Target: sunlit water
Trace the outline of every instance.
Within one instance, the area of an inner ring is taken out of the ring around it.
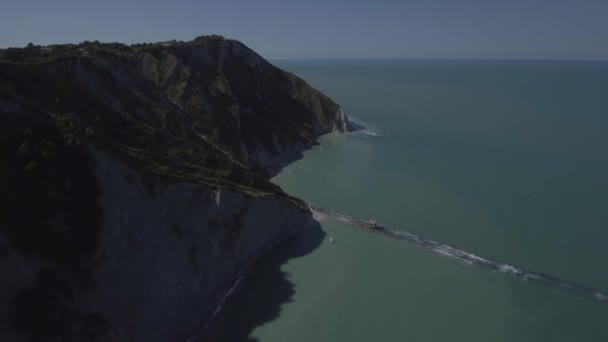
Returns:
[[[608,63],[508,62],[330,61],[277,61],[278,66],[298,74],[341,104],[350,116],[367,126],[369,131],[322,137],[320,145],[305,153],[304,158],[287,167],[274,181],[292,194],[322,207],[365,218],[377,218],[389,225],[496,260],[512,263],[528,269],[545,273],[608,292],[608,82]],[[321,245],[310,253],[290,259],[280,267],[293,289],[288,301],[281,302],[270,319],[261,320],[247,335],[262,341],[608,341],[608,304],[445,258],[422,248],[327,220],[322,223],[326,235]],[[234,327],[263,304],[255,299],[274,284],[267,274],[284,249],[265,259],[226,310]]]

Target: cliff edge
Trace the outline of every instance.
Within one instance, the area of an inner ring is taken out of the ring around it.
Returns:
[[[296,76],[276,68],[240,42],[217,36],[202,36],[192,41],[131,45],[86,42],[76,45],[31,46],[0,51],[0,155],[2,184],[0,226],[0,340],[125,341],[179,341],[191,337],[210,316],[231,287],[256,257],[300,229],[316,224],[306,205],[266,180],[292,156],[313,144],[319,135],[333,131],[349,131],[351,123],[337,104]]]

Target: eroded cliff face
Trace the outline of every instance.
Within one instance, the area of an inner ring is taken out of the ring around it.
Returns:
[[[1,309],[4,325],[0,331],[0,341],[14,341],[20,337],[120,341],[184,341],[195,334],[210,316],[227,292],[256,257],[297,230],[315,225],[310,214],[284,198],[270,195],[255,199],[239,191],[180,181],[172,181],[144,174],[102,152],[95,151],[95,177],[102,192],[97,199],[101,212],[100,229],[94,233],[95,244],[89,254],[77,256],[85,266],[74,271],[62,264],[56,265],[42,258],[29,257],[4,238],[2,242],[3,255],[0,259],[0,272],[2,276]],[[25,310],[41,310],[31,316]],[[57,277],[48,281],[44,277]],[[57,326],[49,327],[45,321]]]
[[[207,186],[185,182],[167,183],[157,179],[150,179],[125,165],[99,154],[97,174],[104,192],[100,199],[104,211],[104,228],[101,233],[97,257],[101,259],[95,274],[96,287],[85,296],[89,307],[108,319],[108,325],[118,329],[110,329],[109,340],[128,340],[135,336],[144,341],[182,341],[192,336],[211,315],[227,292],[256,257],[300,229],[310,228],[316,224],[306,209],[297,207],[286,199],[271,195],[256,199],[237,191],[224,188],[214,189]],[[129,267],[123,267],[128,260]]]
[[[0,340],[71,341],[181,341],[193,336],[217,308],[223,297],[257,256],[301,229],[317,225],[304,202],[287,194],[266,179],[295,154],[310,146],[321,133],[350,130],[350,123],[338,105],[296,76],[279,70],[239,42],[204,36],[192,42],[135,46],[116,44],[84,44],[11,52],[0,59],[0,173]]]

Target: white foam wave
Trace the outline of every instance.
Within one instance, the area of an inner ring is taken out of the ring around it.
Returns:
[[[543,279],[538,275],[534,274],[532,274],[528,273],[523,276],[523,279],[526,281],[530,280],[534,280],[538,281]]]
[[[471,253],[467,253],[463,251],[460,252],[464,253],[470,259],[480,262],[485,263],[489,261],[476,255]]]
[[[456,255],[452,252],[451,248],[445,248],[445,246],[439,246],[433,249],[440,254],[450,257],[456,257]]]
[[[516,267],[512,265],[506,264],[503,264],[499,265],[499,272],[507,274],[511,273],[512,274],[521,274],[522,272],[521,270]]]
[[[387,133],[376,132],[374,131],[363,131],[362,134],[363,134],[374,137],[386,137],[391,135]]]
[[[551,287],[557,288],[601,301],[608,301],[608,294],[550,275],[523,269],[507,263],[499,263],[491,259],[487,259],[479,256],[451,246],[442,244],[436,241],[424,238],[402,230],[396,230],[380,224],[376,224],[376,229],[372,230],[394,238],[412,243],[441,255],[459,260],[469,265],[475,265],[501,273],[517,277],[526,281],[536,282]],[[329,210],[318,208],[311,206],[311,207],[340,222],[351,225],[358,228],[368,228],[368,221],[345,215]]]

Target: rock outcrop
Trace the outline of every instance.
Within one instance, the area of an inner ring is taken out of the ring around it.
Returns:
[[[190,337],[209,318],[228,291],[257,256],[298,230],[316,224],[304,202],[290,196],[266,179],[294,155],[313,144],[319,135],[333,131],[349,131],[350,122],[339,106],[298,77],[277,68],[239,42],[214,36],[200,37],[193,41],[134,45],[88,43],[2,50],[0,58],[0,163],[1,200],[0,233],[0,341],[27,340],[70,341],[179,341]]]

